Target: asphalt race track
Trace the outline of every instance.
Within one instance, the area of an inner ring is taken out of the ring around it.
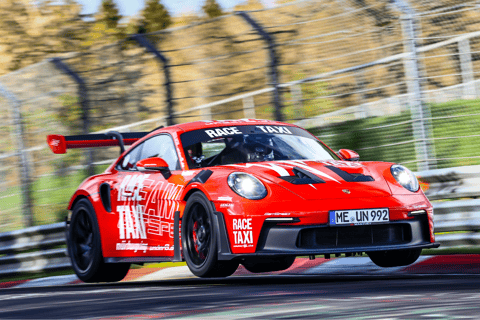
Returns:
[[[128,282],[105,285],[74,285],[55,287],[17,288],[0,290],[0,319],[159,319],[170,318],[193,319],[321,319],[325,318],[344,319],[480,319],[480,275],[441,275],[327,276],[284,275],[278,276],[247,276],[215,280],[191,279],[142,282]]]

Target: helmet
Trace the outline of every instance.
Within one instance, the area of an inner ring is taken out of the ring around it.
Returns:
[[[247,162],[251,162],[268,161],[274,160],[273,146],[273,142],[272,140],[273,136],[269,135],[261,134],[255,134],[251,135],[244,135],[244,142],[243,146],[246,151],[247,155]]]

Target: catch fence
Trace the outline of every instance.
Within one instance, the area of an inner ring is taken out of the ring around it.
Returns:
[[[117,149],[99,150],[86,154],[75,150],[65,155],[52,155],[46,146],[45,138],[48,133],[71,134],[104,131],[113,128],[119,131],[148,131],[160,125],[198,120],[241,118],[283,119],[306,127],[335,149],[348,148],[358,151],[362,159],[398,162],[418,171],[480,163],[479,145],[480,93],[480,1],[414,1],[347,0],[292,1],[271,9],[237,7],[242,11],[208,20],[201,18],[186,18],[173,28],[142,36],[143,42],[134,36],[106,46],[92,47],[85,51],[58,57],[0,77],[0,118],[0,232],[31,225],[52,223],[63,218],[68,199],[80,182],[95,165],[98,171],[119,153]]]

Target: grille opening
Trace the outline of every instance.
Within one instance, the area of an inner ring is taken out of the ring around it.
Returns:
[[[343,247],[374,246],[381,245],[404,244],[409,243],[412,239],[412,232],[409,224],[386,224],[384,225],[372,225],[360,226],[338,227],[325,227],[304,229],[300,231],[297,245],[299,248],[312,249],[322,248]]]

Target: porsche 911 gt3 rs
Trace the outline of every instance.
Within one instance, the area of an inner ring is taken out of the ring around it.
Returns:
[[[76,274],[84,282],[117,281],[125,278],[131,263],[185,261],[192,273],[200,277],[224,277],[233,274],[240,263],[250,272],[266,272],[284,270],[292,265],[296,256],[333,255],[367,253],[373,262],[382,267],[404,266],[416,261],[423,248],[439,247],[434,239],[432,206],[421,190],[414,174],[404,166],[382,162],[360,162],[358,154],[347,149],[336,153],[307,131],[295,125],[272,121],[247,119],[226,121],[201,121],[162,128],[149,132],[95,134],[79,136],[49,135],[47,141],[54,153],[65,153],[67,149],[120,145],[122,155],[103,173],[86,179],[72,197],[68,208],[71,212],[67,232],[68,251]],[[126,152],[123,145],[132,145]]]

